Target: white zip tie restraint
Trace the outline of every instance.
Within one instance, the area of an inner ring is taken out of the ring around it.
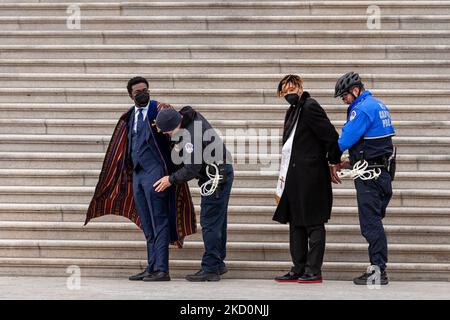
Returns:
[[[359,178],[362,180],[369,180],[376,179],[380,176],[381,172],[381,168],[376,168],[367,170],[368,166],[369,166],[368,162],[364,160],[362,161],[360,160],[354,164],[353,169],[344,169],[337,173],[340,179],[341,178],[345,178],[349,177],[355,180],[355,179]]]
[[[200,187],[200,194],[203,196],[209,196],[215,193],[220,181],[223,177],[223,176],[219,174],[219,168],[214,164],[208,164],[206,168],[206,173],[209,179],[207,182],[203,183]],[[209,170],[211,166],[215,169],[215,174],[211,174]]]

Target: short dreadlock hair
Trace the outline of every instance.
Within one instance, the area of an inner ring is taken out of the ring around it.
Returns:
[[[280,97],[282,96],[282,91],[283,87],[287,84],[291,84],[300,88],[303,88],[303,80],[299,77],[301,76],[295,75],[290,74],[288,75],[287,75],[279,82],[277,90],[277,96]]]

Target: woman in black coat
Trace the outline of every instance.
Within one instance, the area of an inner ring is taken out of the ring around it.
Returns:
[[[330,218],[332,207],[332,191],[330,170],[329,165],[339,164],[342,153],[337,143],[339,136],[335,128],[331,123],[324,110],[317,101],[310,97],[309,93],[303,91],[303,84],[300,77],[293,75],[289,75],[281,80],[278,89],[278,96],[284,96],[290,105],[286,114],[283,137],[283,146],[291,138],[292,147],[288,161],[287,173],[283,179],[284,189],[279,196],[279,202],[273,220],[284,224],[289,223],[290,229],[290,250],[294,266],[289,273],[274,280],[283,282],[322,283],[321,271],[325,249],[325,229],[324,225]]]

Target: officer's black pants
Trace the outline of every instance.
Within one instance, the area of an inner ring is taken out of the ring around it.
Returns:
[[[326,239],[326,234],[324,224],[313,226],[296,226],[290,225],[290,249],[291,255],[294,265],[292,271],[299,274],[305,274],[321,275]]]
[[[382,221],[386,214],[386,209],[392,196],[392,191],[391,178],[386,170],[382,170],[380,177],[377,179],[363,181],[359,178],[355,180],[355,185],[357,193],[357,197],[360,225],[362,234],[369,244],[369,256],[371,265],[375,265],[379,267],[381,271],[385,271],[388,260],[388,253],[387,240]]]

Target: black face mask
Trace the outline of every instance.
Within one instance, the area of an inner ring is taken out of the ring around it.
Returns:
[[[284,97],[289,104],[292,105],[297,105],[297,104],[299,100],[299,95],[294,93],[290,93],[292,94],[288,94],[284,96]]]
[[[150,99],[150,96],[148,92],[139,92],[135,97],[135,102],[137,107],[146,107]]]

